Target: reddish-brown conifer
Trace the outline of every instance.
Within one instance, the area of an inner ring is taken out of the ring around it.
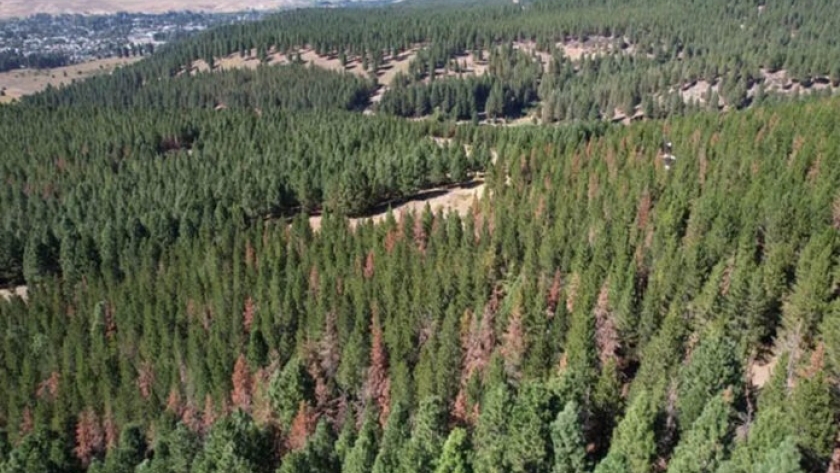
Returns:
[[[378,404],[380,415],[380,424],[384,426],[388,416],[390,407],[390,379],[388,375],[387,355],[382,338],[383,336],[379,321],[378,311],[374,306],[371,325],[371,362],[368,370],[366,394],[367,392],[367,398]]]
[[[52,371],[51,376],[39,384],[36,394],[38,398],[42,399],[46,396],[50,396],[48,397],[54,401],[58,393],[60,377],[59,373],[56,371]]]
[[[610,360],[616,360],[621,344],[615,320],[609,306],[609,283],[605,282],[601,289],[594,310],[595,326],[595,339],[601,366],[603,366]]]
[[[201,431],[205,432],[209,431],[217,419],[214,402],[212,397],[208,393],[205,397],[205,403],[201,418],[200,429]]]
[[[232,386],[231,401],[234,408],[239,408],[245,411],[250,409],[252,394],[251,374],[246,361],[244,355],[240,354],[237,359],[234,368],[232,376]]]
[[[113,450],[118,445],[119,437],[119,430],[112,413],[113,412],[107,411],[103,420],[103,426],[106,448],[109,451]]]
[[[557,304],[559,303],[562,287],[562,278],[559,269],[555,271],[551,286],[547,298],[547,314],[549,318],[553,318],[556,313]]]
[[[254,302],[251,296],[248,296],[245,301],[242,316],[243,330],[246,335],[250,334],[250,333],[254,318],[255,306]]]
[[[305,401],[301,401],[296,415],[292,422],[287,439],[287,448],[292,451],[302,449],[305,445],[308,438],[314,430],[317,420],[317,415],[309,406]]]
[[[373,277],[375,273],[375,258],[374,253],[371,249],[367,254],[363,271],[363,275],[365,279],[369,279]]]
[[[103,430],[98,417],[93,409],[89,408],[79,414],[76,427],[74,454],[80,461],[85,468],[89,465],[94,456],[103,453],[105,444],[105,438]]]
[[[155,375],[152,364],[148,362],[143,362],[138,370],[138,378],[136,383],[141,395],[142,399],[148,399],[151,395],[155,379]]]

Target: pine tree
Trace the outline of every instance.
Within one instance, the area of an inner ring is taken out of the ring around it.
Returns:
[[[612,458],[608,466],[615,468],[624,462],[631,473],[649,473],[651,469],[651,464],[656,452],[654,426],[656,411],[652,403],[651,395],[646,391],[640,391],[631,402],[625,416],[618,425],[614,433],[607,459]],[[620,462],[618,458],[624,459]],[[608,460],[605,459],[602,464]]]
[[[334,447],[334,436],[328,424],[322,420],[318,424],[313,435],[308,440],[304,449],[291,452],[284,457],[278,472],[285,473],[296,473],[302,471],[317,473],[330,473],[341,470]]]
[[[505,463],[509,465],[510,471],[518,472],[535,471],[543,471],[548,469],[549,454],[551,447],[550,424],[552,420],[551,403],[551,394],[542,382],[529,382],[521,387],[518,395],[512,406],[508,423],[508,433],[505,451]]]
[[[400,454],[408,440],[409,436],[408,423],[408,411],[399,403],[389,416],[387,424],[383,433],[381,445],[379,451],[373,464],[372,473],[389,473],[398,471],[400,463]]]
[[[301,403],[312,399],[314,387],[310,376],[298,357],[290,359],[281,371],[274,374],[269,387],[269,395],[272,407],[279,417],[280,425],[285,428],[289,428],[294,417],[297,413]]]
[[[339,463],[343,465],[346,460],[348,454],[355,443],[356,437],[356,431],[355,427],[356,423],[355,419],[355,415],[353,411],[352,406],[348,406],[345,414],[344,415],[343,423],[338,438],[335,443],[334,448]]]
[[[835,300],[831,305],[823,320],[819,331],[822,336],[822,339],[825,346],[826,362],[828,370],[836,377],[840,374],[840,300]]]
[[[502,384],[491,389],[485,396],[484,400],[474,435],[475,457],[475,469],[480,472],[499,473],[507,471],[510,467],[505,460],[505,453],[508,449],[508,437],[510,433],[508,429],[510,418],[510,397],[507,387]]]
[[[803,471],[800,465],[801,460],[801,456],[796,446],[796,442],[790,436],[780,444],[776,448],[769,450],[763,459],[759,463],[755,465],[753,471],[756,473],[802,473]]]
[[[610,453],[598,464],[594,471],[596,473],[628,473],[631,471],[626,459],[623,454],[617,453]]]
[[[551,436],[553,444],[554,460],[553,473],[582,473],[588,471],[584,438],[582,432],[579,405],[574,401],[568,401],[551,425]]]
[[[707,402],[713,397],[729,386],[738,386],[741,379],[741,368],[737,358],[736,344],[731,340],[718,335],[711,335],[702,340],[692,354],[690,362],[682,369],[679,383],[677,405],[681,429],[686,431],[700,415]]]
[[[251,407],[252,393],[252,385],[251,374],[246,360],[244,355],[240,354],[236,360],[232,375],[231,381],[233,388],[231,394],[231,401],[233,406],[242,410],[249,411]]]
[[[159,440],[154,447],[154,455],[149,465],[149,471],[165,471],[173,473],[190,473],[193,460],[200,450],[201,446],[198,437],[183,424],[179,423],[176,428],[167,434],[164,438]]]
[[[346,473],[370,473],[377,455],[378,445],[378,425],[377,416],[369,410],[365,415],[365,419],[359,432],[353,447],[347,454],[342,467],[342,471]]]
[[[435,469],[433,473],[472,473],[472,468],[470,459],[471,451],[466,430],[457,426],[450,433],[443,447],[443,451]]]
[[[837,426],[835,421],[836,403],[832,393],[832,389],[827,381],[824,372],[820,371],[812,377],[800,380],[792,394],[790,402],[791,421],[796,435],[796,440],[804,455],[806,462],[816,469],[826,469],[832,452],[837,431]]]
[[[488,117],[495,119],[505,114],[505,102],[504,91],[500,81],[495,81],[491,89],[485,107],[486,112]]]
[[[597,451],[604,449],[611,433],[615,426],[623,407],[621,379],[615,360],[609,360],[602,368],[601,373],[595,386],[591,398],[592,412],[590,418],[592,425],[589,436],[594,440]]]
[[[273,452],[265,432],[258,428],[250,417],[242,411],[237,411],[230,416],[215,424],[210,431],[205,441],[202,451],[196,456],[192,469],[192,473],[214,473],[224,471],[249,472],[265,472],[269,467]]]
[[[366,399],[375,403],[378,408],[380,415],[379,421],[380,425],[384,425],[389,413],[390,408],[391,382],[388,373],[388,360],[386,350],[383,341],[383,335],[378,315],[375,309],[371,324],[371,349],[370,354],[371,358],[367,378],[367,383],[365,391]]]
[[[400,455],[400,473],[408,473],[418,471],[433,471],[441,451],[444,440],[445,417],[445,411],[439,397],[430,397],[421,401],[414,417],[410,437]]]
[[[109,453],[104,466],[108,472],[119,473],[129,473],[133,472],[136,466],[140,464],[144,457],[147,448],[145,436],[138,425],[132,425],[123,429],[121,433],[118,447],[113,451]]]
[[[668,472],[679,473],[697,473],[716,470],[726,456],[726,451],[731,431],[729,421],[731,410],[727,393],[721,393],[709,401],[700,416],[688,430],[677,446],[668,467]]]
[[[831,278],[832,258],[836,244],[836,231],[831,229],[813,237],[802,251],[802,255],[797,266],[796,277],[796,282],[788,304],[784,307],[783,322],[784,328],[788,331],[798,331],[806,340],[810,340],[814,336],[823,316],[828,310],[828,303],[831,291],[830,284]]]

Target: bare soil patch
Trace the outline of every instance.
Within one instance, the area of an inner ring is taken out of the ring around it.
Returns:
[[[0,289],[0,298],[7,300],[10,300],[14,297],[19,297],[25,301],[28,299],[28,286],[18,286],[12,289]]]
[[[471,52],[469,52],[455,57],[454,60],[457,61],[460,67],[460,72],[457,72],[450,69],[447,74],[451,76],[460,75],[467,75],[480,76],[486,74],[488,67],[488,60],[490,52],[484,49],[481,53],[481,59]]]
[[[808,93],[821,90],[830,89],[835,92],[838,87],[835,87],[830,81],[828,77],[816,77],[805,83],[801,82],[790,77],[787,71],[783,69],[777,71],[771,72],[766,69],[760,71],[766,91],[787,94]],[[750,95],[753,95],[758,87],[755,84],[750,91]]]
[[[395,56],[388,55],[383,58],[383,63],[376,72],[377,81],[380,86],[370,99],[373,104],[378,103],[393,81],[397,74],[407,72],[411,62],[416,56],[419,47],[414,47]],[[363,69],[361,59],[357,57],[348,57],[343,66],[340,59],[336,54],[320,55],[310,48],[300,49],[300,60],[307,64],[333,71],[353,73],[361,77],[369,77],[369,72]],[[256,69],[261,63],[254,49],[243,56],[238,53],[215,59],[214,70],[246,69]],[[288,56],[277,52],[272,52],[268,57],[267,64],[272,65],[279,65],[290,64],[293,60],[292,53]],[[205,72],[211,69],[206,61],[200,59],[193,62],[190,73]],[[368,114],[373,113],[373,108],[364,111]]]
[[[304,48],[299,51],[301,61],[328,70],[349,72],[362,77],[368,77],[369,73],[362,68],[362,61],[358,58],[348,57],[343,66],[340,59],[336,54],[320,55],[310,48]],[[378,83],[382,86],[388,86],[397,73],[407,71],[409,65],[416,55],[417,49],[412,49],[395,56],[385,56],[383,63],[377,71]],[[243,69],[241,68],[256,69],[261,63],[254,50],[243,56],[238,53],[215,59],[214,70]],[[280,65],[292,63],[294,54],[287,55],[277,52],[269,53],[267,64],[272,65]],[[191,71],[209,72],[210,68],[206,61],[200,59],[193,62]]]
[[[440,211],[447,213],[453,211],[462,216],[468,214],[475,201],[480,200],[484,194],[486,185],[483,179],[477,178],[468,182],[452,186],[429,189],[397,202],[383,204],[374,209],[370,214],[363,217],[347,219],[352,229],[360,224],[367,222],[380,223],[385,220],[390,209],[398,222],[403,216],[410,212],[416,214],[422,213],[427,205],[434,214]],[[309,220],[310,225],[315,232],[321,228],[321,216],[311,216]]]
[[[358,60],[348,58],[345,65],[342,65],[341,61],[337,55],[319,55],[314,51],[310,49],[306,49],[301,52],[301,59],[305,62],[327,70],[338,71],[344,71],[351,72],[360,76],[366,76],[367,74]]]
[[[416,47],[395,56],[385,56],[384,65],[377,71],[378,81],[381,85],[386,86],[391,84],[395,76],[399,73],[406,73],[411,62],[415,57],[418,50]]]
[[[573,61],[577,61],[581,59],[585,56],[593,56],[611,54],[635,54],[635,48],[626,38],[622,38],[602,36],[592,36],[582,41],[578,39],[570,39],[554,44],[557,49],[563,51],[564,56]],[[543,51],[538,51],[536,43],[532,41],[522,41],[514,43],[514,48],[519,49],[535,56],[544,64],[548,64],[551,59],[551,55]]]
[[[217,61],[217,67],[222,70],[243,69],[256,69],[260,64],[260,62],[256,55],[248,55],[243,57],[238,54],[234,54],[229,56],[222,58]],[[271,63],[274,63],[274,56],[269,58]]]
[[[833,86],[828,77],[816,77],[805,83],[792,79],[786,70],[780,70],[771,72],[766,69],[761,69],[760,76],[747,92],[748,97],[755,97],[761,84],[766,92],[786,95],[807,94],[815,91],[830,90],[834,93],[840,88]],[[711,97],[707,96],[710,91],[719,95],[721,81],[719,77],[712,84],[703,79],[681,85],[679,92],[684,101],[689,102],[693,100],[700,104],[706,104]],[[724,98],[719,96],[719,105],[727,106]]]
[[[67,84],[101,74],[108,74],[118,67],[136,62],[142,58],[136,57],[130,58],[112,58],[97,60],[69,66],[51,69],[21,69],[0,73],[0,90],[5,90],[5,96],[0,97],[0,103],[10,102],[26,95],[30,95],[43,90],[49,85],[56,87]]]
[[[749,366],[749,378],[752,385],[758,388],[763,387],[768,382],[772,375],[778,361],[778,357],[775,354],[767,359],[761,359],[754,362]]]

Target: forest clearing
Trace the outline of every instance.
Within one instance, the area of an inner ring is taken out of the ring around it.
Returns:
[[[102,59],[53,69],[35,70],[15,70],[0,73],[0,89],[3,93],[0,97],[0,103],[5,103],[42,91],[48,86],[57,87],[71,84],[75,81],[83,80],[99,74],[110,74],[115,68],[133,63],[141,59],[139,56],[130,58],[114,58]]]

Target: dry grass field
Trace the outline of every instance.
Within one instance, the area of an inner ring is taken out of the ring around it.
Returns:
[[[141,58],[108,58],[59,68],[38,70],[32,69],[21,69],[0,73],[0,90],[4,92],[0,98],[0,103],[7,103],[26,95],[32,94],[44,89],[49,85],[56,87],[63,84],[68,84],[77,80],[82,80],[95,75],[112,72],[116,67],[135,62]]]
[[[130,12],[155,13],[164,13],[170,11],[189,10],[207,12],[233,12],[252,9],[257,10],[267,10],[300,6],[313,4],[304,0],[260,0],[256,1],[242,0],[174,0],[169,1],[157,0],[0,0],[0,19],[29,16],[40,13],[55,14],[110,14],[123,11]]]

